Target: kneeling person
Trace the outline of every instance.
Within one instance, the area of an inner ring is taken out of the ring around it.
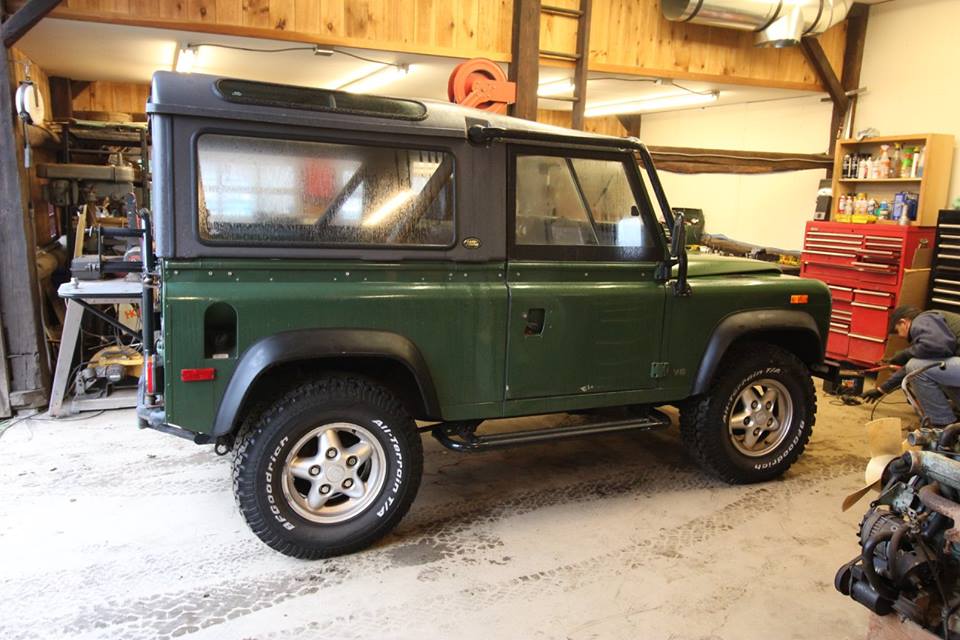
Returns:
[[[945,369],[931,368],[911,379],[911,390],[933,426],[941,427],[958,421],[949,400],[953,400],[955,406],[960,407],[960,358],[957,354],[960,343],[960,315],[939,310],[922,312],[911,306],[899,306],[892,314],[890,331],[909,341],[910,345],[890,358],[890,364],[904,365],[881,385],[863,394],[866,402],[873,402],[899,387],[904,377],[909,373],[941,361],[946,363]]]

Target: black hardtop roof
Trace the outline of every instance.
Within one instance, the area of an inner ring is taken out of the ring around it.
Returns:
[[[159,70],[153,77],[150,101],[147,106],[147,113],[204,117],[277,123],[304,126],[391,132],[399,132],[462,138],[467,138],[467,129],[475,124],[531,134],[540,133],[582,138],[585,145],[590,145],[590,140],[620,140],[615,137],[589,133],[491,113],[440,101],[396,98],[397,101],[422,105],[426,112],[420,119],[411,119],[346,112],[269,105],[232,101],[218,95],[217,82],[229,82],[235,79],[203,74],[184,74]],[[266,93],[279,92],[285,89],[298,90],[302,93],[305,88],[236,80],[261,89]],[[328,90],[316,89],[318,97],[343,94]]]

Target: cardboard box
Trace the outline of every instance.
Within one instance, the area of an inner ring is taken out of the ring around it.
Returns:
[[[921,310],[925,310],[930,275],[932,271],[929,267],[932,250],[928,248],[919,248],[916,253],[913,264],[922,264],[926,261],[927,267],[905,269],[897,298],[897,306],[906,305],[914,306]],[[885,361],[901,350],[908,346],[907,340],[892,334],[888,337],[883,357]],[[878,372],[876,381],[877,385],[882,384],[892,375],[892,371],[885,369]],[[921,251],[926,255],[921,257]]]

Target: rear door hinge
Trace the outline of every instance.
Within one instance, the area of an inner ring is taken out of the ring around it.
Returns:
[[[650,374],[651,378],[663,378],[668,376],[669,372],[669,362],[651,362],[651,370]]]

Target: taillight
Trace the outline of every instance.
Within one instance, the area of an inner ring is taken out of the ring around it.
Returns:
[[[156,393],[155,377],[154,360],[153,356],[149,356],[145,359],[144,366],[145,388],[147,394],[152,395]]]

